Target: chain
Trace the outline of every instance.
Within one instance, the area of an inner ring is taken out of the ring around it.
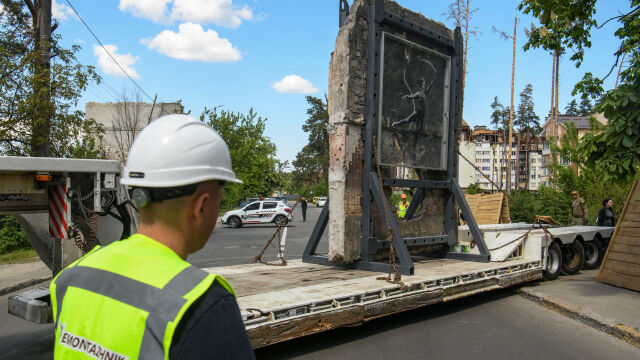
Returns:
[[[286,266],[287,262],[282,251],[281,243],[282,235],[281,231],[284,226],[288,221],[285,216],[285,219],[279,222],[276,230],[274,234],[272,235],[258,255],[250,262],[253,263],[259,262],[266,265],[277,266]],[[277,237],[278,249],[278,257],[280,260],[280,262],[265,262],[262,258],[266,249],[270,246],[275,246],[272,241]],[[300,197],[291,209],[291,214],[300,202]],[[305,194],[308,188],[302,193]]]
[[[389,212],[387,211],[389,204],[383,198],[383,209],[380,210],[384,213],[385,223],[387,227],[387,238],[390,244],[389,259],[389,271],[386,277],[385,276],[377,277],[378,280],[384,280],[390,283],[396,284],[400,284],[402,290],[406,286],[401,280],[401,275],[399,272],[395,259],[396,254],[393,242],[393,229],[390,225]],[[374,134],[373,139],[373,146],[372,144],[375,159],[376,169],[379,185],[380,194],[384,194],[382,182],[382,178],[380,168],[378,161],[378,157],[376,143]],[[391,275],[393,271],[394,276],[392,281]]]

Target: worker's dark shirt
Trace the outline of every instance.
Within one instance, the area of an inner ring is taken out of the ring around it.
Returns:
[[[233,295],[222,288],[217,286],[213,286],[188,309],[175,331],[170,351],[169,359],[255,359],[240,313],[237,303]]]

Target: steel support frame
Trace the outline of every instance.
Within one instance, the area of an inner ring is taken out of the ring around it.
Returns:
[[[456,146],[458,124],[462,103],[459,90],[460,84],[460,60],[462,53],[462,38],[459,27],[455,31],[453,40],[427,29],[397,15],[384,11],[384,0],[375,0],[368,8],[367,76],[363,165],[362,184],[362,217],[361,260],[353,264],[334,264],[329,262],[327,257],[318,255],[315,252],[328,221],[328,205],[324,207],[303,254],[303,261],[365,270],[386,272],[390,269],[388,263],[374,261],[373,256],[378,250],[390,247],[387,239],[376,239],[373,235],[373,206],[374,200],[381,214],[386,214],[393,232],[393,242],[399,272],[404,275],[411,275],[415,270],[407,245],[415,244],[418,239],[424,243],[446,243],[450,246],[456,244],[457,215],[454,200],[460,206],[465,219],[469,219],[468,224],[480,254],[447,253],[447,257],[465,260],[488,262],[491,257],[483,238],[456,180],[457,158]],[[433,188],[447,190],[445,204],[444,234],[421,238],[403,239],[395,215],[385,203],[389,204],[381,188],[376,172],[373,148],[374,131],[377,127],[379,116],[380,65],[381,57],[380,48],[383,24],[387,24],[409,33],[415,34],[438,46],[447,48],[450,52],[452,69],[450,79],[447,169],[447,181],[425,180],[413,180],[384,178],[381,185],[400,187],[413,187],[417,190],[405,216],[406,221],[411,219],[426,189]],[[343,25],[347,12],[340,1],[340,24]]]

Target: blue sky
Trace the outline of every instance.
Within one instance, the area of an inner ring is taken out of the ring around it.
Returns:
[[[278,159],[291,161],[308,140],[301,127],[306,117],[306,95],[321,97],[328,91],[328,67],[338,29],[338,0],[331,0],[69,0],[104,44],[147,94],[161,102],[180,100],[197,117],[205,107],[221,106],[230,111],[247,113],[251,107],[260,116],[268,118],[266,134],[276,145]],[[479,33],[470,43],[466,83],[464,118],[470,125],[489,125],[492,99],[497,95],[503,104],[509,104],[512,42],[503,40],[492,30],[493,26],[508,33],[513,33],[514,18],[518,16],[515,92],[514,102],[517,106],[519,93],[528,83],[532,84],[537,113],[542,119],[550,109],[551,56],[541,50],[522,51],[525,40],[524,28],[536,20],[515,10],[519,1],[487,1],[471,0],[472,7],[479,8],[470,22]],[[129,92],[134,86],[105,54],[91,35],[68,7],[66,0],[54,0],[54,17],[59,19],[60,25],[56,32],[62,36],[64,45],[79,44],[82,48],[77,57],[81,63],[95,66],[103,79],[103,84],[90,86],[77,105],[83,110],[86,102],[114,102],[125,87]],[[560,64],[560,105],[562,109],[571,99],[572,86],[588,71],[604,77],[615,61],[613,54],[620,42],[613,34],[619,24],[611,22],[602,29],[592,31],[592,48],[587,50],[583,65],[578,69],[565,57]],[[452,27],[444,14],[452,0],[398,0],[399,4]],[[601,23],[629,7],[629,0],[599,0],[597,8],[597,19]],[[615,71],[605,83],[606,88],[614,87]]]

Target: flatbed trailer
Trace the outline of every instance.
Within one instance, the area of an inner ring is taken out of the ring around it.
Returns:
[[[535,280],[541,279],[550,262],[547,252],[550,242],[560,240],[550,234],[562,234],[563,238],[581,238],[585,241],[611,237],[613,228],[591,227],[566,227],[549,229],[547,234],[538,227],[530,230],[531,224],[481,225],[489,247],[514,248],[509,254],[500,260],[499,255],[505,252],[495,252],[496,258],[490,262],[465,261],[446,258],[414,258],[415,271],[414,275],[402,277],[402,284],[396,284],[385,281],[386,274],[360,270],[305,263],[298,260],[290,261],[287,266],[267,266],[260,264],[249,264],[221,267],[207,268],[206,271],[224,276],[234,288],[252,346],[256,348],[340,327],[359,325],[367,321],[409,310],[493,290],[505,288]],[[506,239],[513,239],[516,235],[523,238],[503,246]]]

